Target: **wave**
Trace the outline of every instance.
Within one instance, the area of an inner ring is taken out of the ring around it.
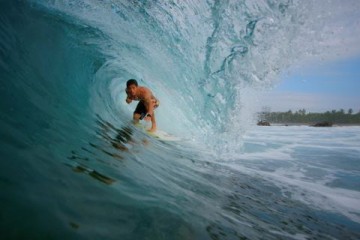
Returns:
[[[10,207],[2,216],[11,216],[3,226],[11,226],[12,220],[27,219],[35,238],[49,218],[54,219],[47,226],[50,232],[61,234],[57,227],[67,225],[74,229],[79,228],[78,221],[89,227],[83,238],[90,232],[100,238],[107,234],[94,227],[97,223],[88,220],[88,216],[101,220],[109,231],[123,231],[134,237],[133,233],[117,228],[113,221],[120,221],[130,228],[135,224],[141,227],[136,235],[140,239],[151,233],[146,222],[156,219],[168,229],[168,236],[176,235],[179,239],[200,238],[222,231],[220,227],[233,228],[232,220],[223,225],[213,220],[226,208],[230,208],[238,194],[231,194],[233,190],[266,188],[266,183],[235,173],[222,165],[230,153],[241,151],[242,137],[253,121],[257,106],[257,98],[261,91],[272,86],[283,72],[300,58],[321,50],[312,44],[318,37],[312,35],[323,19],[311,16],[320,8],[312,2],[281,0],[255,1],[91,1],[18,0],[0,2],[0,109],[1,157],[6,160],[0,163],[0,185],[7,189],[1,196],[5,206],[15,206],[22,211],[12,216]],[[149,87],[162,104],[156,111],[158,128],[180,137],[185,141],[172,143],[159,141],[145,136],[130,123],[135,105],[125,104],[125,82],[131,78],[137,79],[140,85]],[[203,230],[197,233],[186,219],[201,222],[205,219],[213,224],[200,224]],[[113,211],[114,207],[134,221],[119,219]],[[250,221],[255,226],[259,221],[245,217],[235,222]],[[255,205],[266,212],[267,201]],[[84,175],[101,185],[90,185]],[[227,175],[231,175],[230,184],[223,178]],[[245,211],[256,213],[248,207],[244,207]],[[37,220],[32,217],[42,211]],[[28,210],[27,203],[36,210]],[[25,232],[30,227],[21,225]],[[100,197],[111,196],[110,201]],[[79,238],[74,236],[69,233],[68,238]],[[224,203],[227,207],[215,207]],[[247,183],[239,184],[240,179]],[[258,191],[253,197],[259,197]]]
[[[32,91],[29,97],[19,94],[26,100],[37,97],[32,104],[35,108],[43,108],[50,117],[60,117],[65,109],[77,108],[80,112],[68,114],[79,121],[87,121],[91,116],[80,117],[85,111],[92,116],[97,114],[119,126],[127,122],[130,117],[131,109],[124,104],[124,86],[127,79],[134,78],[151,89],[163,104],[157,113],[160,128],[178,135],[187,135],[213,147],[217,146],[237,148],[236,144],[253,120],[259,90],[273,85],[281,74],[298,59],[311,53],[320,47],[311,45],[315,39],[310,37],[316,27],[310,28],[314,21],[307,19],[316,8],[310,3],[284,0],[275,2],[271,1],[242,2],[234,1],[220,1],[197,3],[160,3],[152,1],[141,2],[115,1],[98,2],[94,1],[37,1],[4,3],[3,27],[2,47],[3,59],[1,66],[4,77],[26,87],[7,86],[6,88],[20,91]],[[53,102],[62,102],[68,106],[57,106]],[[16,69],[17,73],[11,73],[10,68]],[[12,97],[4,96],[5,102]],[[50,105],[43,107],[44,102]]]
[[[238,141],[252,120],[256,107],[250,102],[256,102],[257,89],[269,86],[275,82],[277,76],[299,56],[299,51],[295,51],[298,32],[302,27],[304,15],[301,11],[308,6],[296,1],[258,1],[253,3],[236,1],[193,3],[172,3],[112,1],[105,2],[87,1],[72,1],[68,3],[57,1],[30,1],[29,5],[18,2],[11,5],[21,5],[27,15],[19,17],[21,10],[13,10],[19,21],[33,21],[32,25],[14,26],[19,28],[7,31],[24,40],[17,51],[32,51],[27,55],[28,59],[15,59],[19,62],[10,64],[18,69],[31,68],[39,72],[26,74],[29,83],[39,82],[37,74],[54,89],[45,87],[51,99],[59,97],[59,102],[67,102],[70,106],[59,106],[54,115],[69,108],[78,108],[80,112],[70,115],[79,121],[87,121],[90,116],[80,117],[86,108],[91,116],[97,114],[120,127],[130,119],[132,110],[124,104],[124,86],[127,79],[135,78],[143,85],[148,86],[163,103],[157,114],[160,128],[178,135],[187,135],[213,146],[237,146],[230,144]],[[34,66],[28,66],[23,60],[29,61]],[[39,101],[46,100],[45,96],[40,96]],[[64,99],[71,99],[76,102],[71,103]],[[55,108],[54,104],[44,108]],[[31,89],[42,88],[35,86]]]

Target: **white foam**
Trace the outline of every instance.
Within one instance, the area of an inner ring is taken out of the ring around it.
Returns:
[[[313,207],[322,209],[343,214],[352,220],[360,223],[360,192],[345,189],[337,188],[333,188],[321,185],[317,183],[313,183],[279,175],[275,173],[263,172],[262,175],[263,176],[277,185],[284,191],[290,191],[292,195],[291,197],[295,199],[303,202]]]
[[[359,174],[359,169],[349,169],[349,166],[344,165],[345,169],[333,164],[329,158],[334,152],[338,155],[342,155],[348,162],[353,160],[360,161],[360,150],[359,141],[354,142],[354,139],[358,139],[360,135],[360,127],[321,129],[317,129],[304,126],[297,127],[283,127],[257,128],[245,137],[246,143],[258,144],[259,152],[252,149],[236,156],[236,162],[231,164],[231,167],[248,174],[258,176],[272,182],[280,188],[285,196],[289,197],[289,192],[291,198],[302,202],[316,209],[321,209],[341,214],[356,222],[360,222],[360,192],[355,190],[331,187],[326,185],[336,180],[338,172],[355,174]],[[309,170],[314,171],[315,175],[309,174]],[[307,158],[309,155],[312,157],[310,162]]]

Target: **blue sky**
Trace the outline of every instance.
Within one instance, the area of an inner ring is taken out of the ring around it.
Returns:
[[[321,65],[311,66],[306,66],[296,69],[289,75],[282,77],[282,81],[271,91],[264,95],[268,106],[274,111],[284,111],[291,110],[295,111],[304,108],[308,111],[313,112],[322,112],[335,109],[338,110],[342,108],[347,111],[350,107],[356,112],[360,111],[360,56],[354,58],[335,60]]]
[[[291,110],[295,111],[304,108],[309,112],[324,112],[328,110],[338,110],[342,108],[346,111],[351,108],[356,112],[360,112],[360,1],[356,0],[342,0],[344,1],[333,0],[326,11],[333,11],[323,26],[319,26],[334,34],[327,41],[321,44],[326,45],[327,53],[319,58],[307,59],[300,62],[297,67],[290,69],[288,74],[280,77],[282,81],[270,91],[264,95],[261,101],[267,104],[263,106],[269,107],[273,111],[284,111]]]

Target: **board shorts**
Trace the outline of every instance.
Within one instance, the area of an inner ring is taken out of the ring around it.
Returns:
[[[141,120],[146,116],[147,112],[147,110],[145,104],[144,105],[143,101],[139,101],[139,102],[134,112],[134,114],[139,114],[140,116],[140,120]],[[157,100],[155,104],[154,109],[158,107],[159,105],[159,101]]]

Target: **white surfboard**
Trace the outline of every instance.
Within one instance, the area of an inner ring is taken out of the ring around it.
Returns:
[[[147,131],[145,126],[143,124],[139,123],[134,125],[145,133],[150,136],[160,140],[167,141],[178,141],[181,139],[173,135],[162,130],[156,130],[155,132],[151,132]]]
[[[161,130],[156,130],[158,131],[152,132],[146,131],[147,134],[160,140],[169,141],[177,141],[181,140],[177,137],[173,135]]]

